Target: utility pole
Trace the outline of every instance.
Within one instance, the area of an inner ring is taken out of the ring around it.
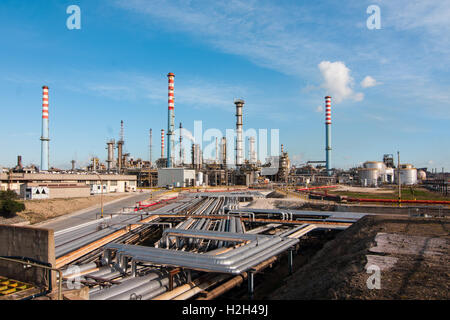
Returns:
[[[401,206],[401,184],[400,167],[400,153],[398,150],[397,154],[398,152],[398,174],[398,201],[400,208]]]

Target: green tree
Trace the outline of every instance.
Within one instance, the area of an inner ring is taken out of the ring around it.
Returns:
[[[17,212],[21,212],[25,209],[25,205],[22,203],[14,200],[14,199],[18,199],[18,196],[16,192],[9,190],[5,191],[1,191],[0,194],[0,215],[6,218],[10,218],[15,217]]]

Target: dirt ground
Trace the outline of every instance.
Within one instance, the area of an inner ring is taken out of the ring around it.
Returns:
[[[419,299],[423,300],[434,299],[449,299],[450,270],[449,259],[450,221],[446,219],[404,218],[392,218],[380,216],[366,216],[349,228],[337,235],[335,239],[325,244],[323,248],[315,254],[311,261],[296,272],[287,281],[286,285],[273,292],[269,298],[274,300],[281,299],[291,300],[306,299]],[[376,264],[380,267],[379,289],[375,288],[369,289],[368,283],[375,284],[369,278],[375,274],[367,268],[370,264]]]
[[[24,201],[26,209],[22,212],[18,213],[18,216],[27,220],[32,224],[38,223],[44,221],[90,207],[101,203],[101,196],[92,196],[88,197],[79,198],[57,199]],[[104,195],[103,202],[107,203],[113,200],[129,196],[129,193],[124,193],[120,194],[111,195],[113,194]]]
[[[391,188],[386,189],[386,188],[358,187],[351,186],[337,185],[339,186],[335,189],[331,189],[331,190],[345,192],[349,192],[376,193],[385,193],[389,194],[393,192],[393,189]]]

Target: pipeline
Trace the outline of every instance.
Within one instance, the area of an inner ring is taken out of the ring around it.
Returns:
[[[373,202],[394,203],[403,203],[424,204],[437,204],[450,205],[450,201],[427,200],[408,200],[388,199],[376,199],[356,198],[343,198],[345,199],[349,202]]]
[[[211,300],[215,298],[220,296],[226,292],[243,283],[243,281],[247,279],[248,275],[247,271],[240,274],[234,277],[218,287],[211,291],[207,293],[205,297],[196,298],[199,300]],[[259,272],[263,270],[273,264],[279,257],[273,257],[261,263],[253,268],[255,272]]]
[[[151,203],[152,204],[142,205],[140,201],[139,203],[139,207],[134,208],[135,213],[137,211],[139,211],[145,209],[143,208],[147,208],[160,204],[162,204],[169,201],[177,199],[179,197],[173,197],[171,198],[170,198]]]
[[[339,186],[334,185],[332,186],[322,186],[306,188],[301,188],[295,190],[297,191],[301,191],[299,192],[306,191],[307,191],[315,189],[324,189],[335,188]]]

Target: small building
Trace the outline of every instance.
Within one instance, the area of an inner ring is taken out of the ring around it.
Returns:
[[[20,194],[22,185],[27,184],[29,185],[34,183],[39,185],[52,184],[72,185],[79,184],[87,186],[89,195],[91,190],[98,190],[101,194],[101,189],[97,188],[101,185],[106,185],[106,189],[102,190],[106,193],[115,192],[131,192],[136,191],[137,185],[137,177],[133,175],[105,174],[85,173],[28,173],[22,172],[20,173],[9,172],[5,173],[0,173],[0,190],[13,190]]]
[[[180,168],[158,168],[158,187],[172,186],[175,187],[187,187],[196,185],[196,171],[192,169]]]
[[[20,194],[21,198],[28,200],[32,200],[54,198],[63,198],[84,197],[88,197],[90,194],[90,189],[88,185],[79,183],[72,183],[74,184],[66,183],[25,183],[21,185]]]

